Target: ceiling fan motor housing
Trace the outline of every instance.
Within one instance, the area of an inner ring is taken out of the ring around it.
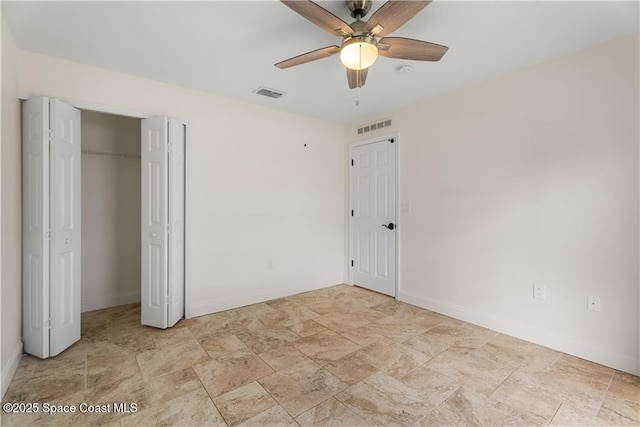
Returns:
[[[370,10],[372,5],[370,0],[347,0],[345,3],[346,7],[350,14],[354,18],[361,18],[365,16]]]

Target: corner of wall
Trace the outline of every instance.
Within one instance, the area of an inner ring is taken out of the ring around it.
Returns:
[[[0,76],[2,88],[0,118],[1,126],[0,155],[1,197],[0,232],[1,236],[0,255],[0,317],[2,321],[2,331],[0,345],[1,355],[1,390],[3,396],[21,360],[22,349],[21,334],[22,329],[21,298],[21,247],[22,241],[21,176],[20,105],[18,97],[19,85],[18,62],[18,49],[5,20],[1,17],[1,68]]]
[[[1,390],[0,399],[3,399],[5,394],[18,367],[21,360],[22,354],[23,346],[21,341],[19,341],[12,351],[10,356],[6,363],[3,364],[2,368],[0,382],[1,380]]]

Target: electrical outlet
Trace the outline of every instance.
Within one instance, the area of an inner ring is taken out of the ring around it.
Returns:
[[[600,297],[593,296],[589,296],[588,299],[588,310],[600,312],[601,310],[601,302]]]
[[[546,289],[544,285],[534,284],[533,285],[533,298],[536,299],[545,300],[546,298]]]

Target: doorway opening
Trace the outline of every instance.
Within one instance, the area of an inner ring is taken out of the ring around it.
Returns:
[[[186,124],[168,117],[133,118],[78,109],[58,99],[39,97],[23,101],[22,157],[23,181],[23,337],[25,352],[43,358],[57,355],[81,338],[81,313],[140,301],[142,324],[162,328],[170,327],[185,316],[186,288]]]
[[[84,110],[81,115],[81,207],[82,215],[81,264],[81,311],[84,312],[141,302],[141,146],[140,142],[141,128],[141,119]]]

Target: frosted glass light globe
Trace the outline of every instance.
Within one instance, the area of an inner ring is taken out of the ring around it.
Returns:
[[[376,61],[378,54],[377,45],[374,38],[367,36],[356,36],[344,41],[341,48],[340,58],[344,66],[353,70],[359,70],[368,68]]]

